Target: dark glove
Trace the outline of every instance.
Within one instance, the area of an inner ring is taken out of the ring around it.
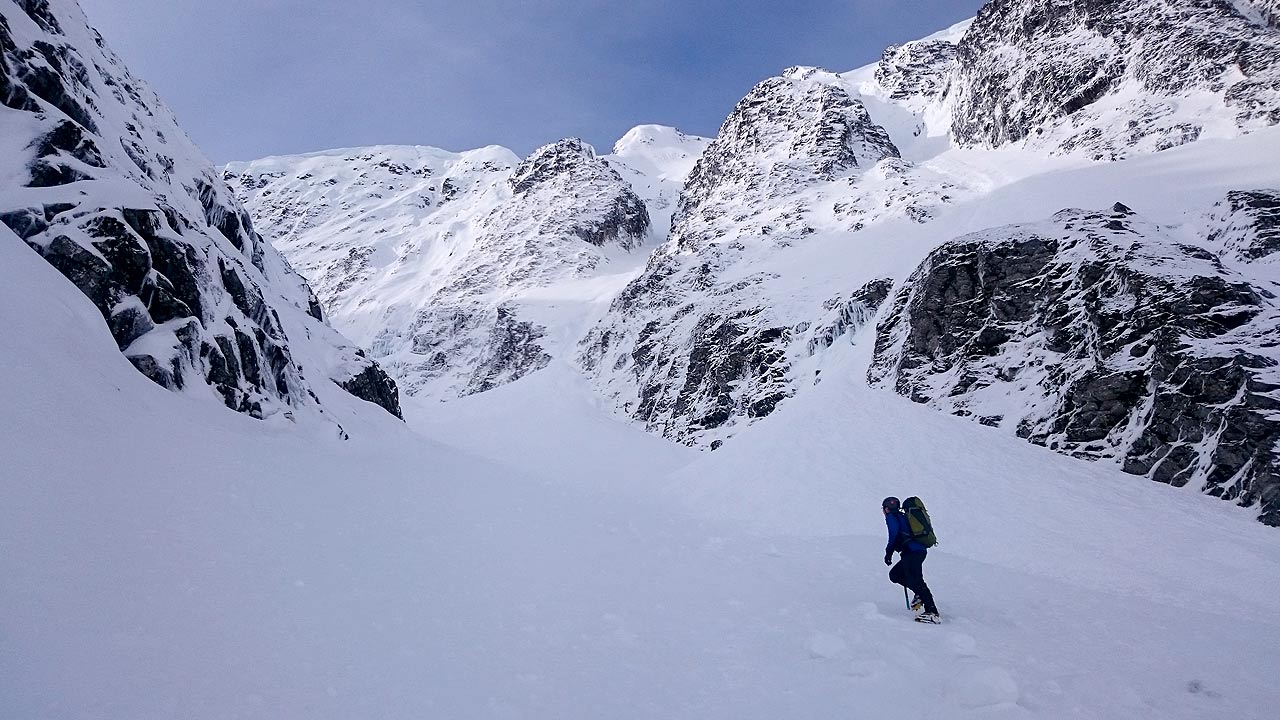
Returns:
[[[892,565],[892,557],[894,551],[890,550],[885,552],[884,561],[885,565]]]

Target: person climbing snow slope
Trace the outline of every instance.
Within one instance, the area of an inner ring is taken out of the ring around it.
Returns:
[[[900,560],[890,570],[888,579],[911,590],[915,595],[911,602],[912,610],[923,610],[916,618],[917,622],[940,623],[940,617],[931,592],[923,577],[922,566],[927,554],[927,544],[913,537],[907,517],[903,512],[899,498],[887,497],[881,502],[888,532],[888,538],[884,559],[886,565],[893,565],[892,555],[895,551],[900,553]]]

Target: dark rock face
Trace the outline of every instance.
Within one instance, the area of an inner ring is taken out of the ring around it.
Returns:
[[[534,202],[539,194],[556,198],[557,213],[548,220],[547,228],[561,233],[566,230],[583,241],[598,247],[614,242],[628,251],[641,244],[651,222],[646,206],[619,174],[596,156],[593,148],[576,138],[568,138],[538,149],[519,165],[509,179],[509,185],[518,197]]]
[[[1116,159],[1133,150],[1160,150],[1197,139],[1207,118],[1180,116],[1172,99],[1194,91],[1217,94],[1239,128],[1247,129],[1280,123],[1280,35],[1244,16],[1227,0],[993,0],[984,6],[958,46],[954,92],[953,135],[958,144],[995,146],[1045,135],[1054,149],[1086,152],[1099,159]],[[1129,119],[1125,124],[1104,116],[1108,110]]]
[[[357,374],[348,380],[338,383],[342,388],[354,396],[380,406],[399,419],[403,419],[396,383],[375,363],[370,363]],[[363,351],[359,356],[364,357]]]
[[[738,103],[692,171],[681,194],[668,241],[653,254],[644,272],[621,292],[606,315],[582,341],[579,361],[604,393],[615,400],[621,410],[653,431],[689,444],[721,443],[737,426],[767,415],[794,392],[793,363],[811,342],[809,331],[819,313],[831,313],[819,297],[781,308],[771,295],[777,275],[741,269],[804,241],[816,231],[811,213],[829,217],[865,174],[899,159],[898,149],[839,77],[816,68],[795,68],[759,84]],[[832,337],[848,330],[837,315],[821,317]],[[857,302],[874,301],[874,288],[847,307],[852,321]],[[845,213],[841,231],[856,230],[856,219]]]
[[[532,372],[545,368],[552,358],[537,342],[545,335],[545,329],[526,321],[517,320],[517,309],[510,305],[500,305],[497,310],[497,317],[480,360],[463,393],[467,395],[486,391],[518,379]]]
[[[868,379],[919,402],[1013,431],[1035,443],[1078,457],[1117,461],[1125,471],[1179,487],[1192,482],[1210,494],[1260,509],[1262,522],[1280,526],[1280,414],[1280,309],[1273,294],[1226,268],[1208,249],[1178,243],[1167,231],[1118,204],[1108,212],[1063,211],[1046,223],[999,228],[959,238],[938,248],[909,278],[877,329],[877,344]]]
[[[956,54],[956,44],[943,40],[912,42],[891,46],[885,50],[874,72],[875,80],[888,91],[891,99],[898,100],[915,97],[930,100],[940,97],[947,89]]]
[[[54,34],[61,34],[62,30],[57,20],[49,6],[48,0],[17,0],[18,6],[45,31]]]
[[[0,9],[0,113],[23,116],[7,127],[31,128],[24,152],[0,157],[10,207],[0,207],[0,219],[95,303],[125,356],[147,377],[174,390],[207,383],[230,409],[260,417],[290,407],[310,406],[321,414],[287,338],[279,310],[294,304],[305,313],[301,302],[287,298],[301,283],[252,228],[247,214],[180,130],[159,99],[134,78],[86,22],[75,3],[26,0]],[[25,48],[16,44],[12,30],[21,23],[24,37],[38,36]],[[353,347],[330,347],[325,355],[351,354]]]
[[[1226,199],[1215,208],[1210,238],[1223,244],[1226,249],[1237,257],[1247,262],[1280,258],[1276,253],[1280,251],[1280,191],[1272,190],[1230,191]]]
[[[820,322],[811,335],[807,348],[808,354],[813,355],[831,346],[839,338],[852,336],[874,319],[880,307],[887,298],[893,285],[892,278],[880,278],[867,283],[847,298],[834,298],[824,303],[824,307],[833,317]]]

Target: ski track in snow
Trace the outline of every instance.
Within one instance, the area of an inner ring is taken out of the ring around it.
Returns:
[[[1280,565],[1272,531],[1222,502],[1117,475],[860,386],[861,343],[821,357],[830,393],[807,395],[716,453],[699,453],[642,433],[611,416],[564,365],[458,403],[411,403],[406,414],[429,441],[336,391],[327,398],[353,437],[345,444],[310,436],[320,431],[264,424],[165,392],[137,374],[117,352],[89,301],[7,232],[0,239],[0,328],[11,342],[2,356],[0,435],[8,442],[0,511],[0,716],[8,718],[234,717],[309,718],[534,717],[745,718],[897,715],[907,697],[921,717],[1262,718],[1275,703],[1276,586]],[[884,575],[879,496],[919,492],[929,503],[943,539],[925,567],[948,622],[936,628],[916,625]],[[919,423],[929,435],[906,437],[893,432],[904,422]],[[51,369],[67,382],[48,386]]]

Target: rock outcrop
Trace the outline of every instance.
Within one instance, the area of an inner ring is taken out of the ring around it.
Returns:
[[[936,249],[905,283],[879,326],[870,380],[919,402],[1010,431],[1065,454],[1119,463],[1125,471],[1177,486],[1192,484],[1213,495],[1261,509],[1261,521],[1280,526],[1280,311],[1275,293],[1225,265],[1213,250],[1216,240],[1207,236],[1194,246],[1118,204],[1107,212],[1064,210],[1047,222],[998,228],[953,240]],[[1232,192],[1231,207],[1258,195]]]
[[[165,387],[190,391],[207,384],[227,407],[258,417],[303,407],[323,414],[311,384],[332,370],[342,376],[355,366],[376,374],[380,370],[322,323],[322,314],[309,289],[253,228],[250,218],[153,92],[131,75],[70,0],[30,0],[0,8],[0,122],[6,139],[0,220],[86,294],[101,312],[122,352],[142,373]],[[313,336],[325,339],[314,346],[298,347]]]
[[[628,252],[641,244],[649,228],[650,219],[644,203],[618,173],[597,157],[593,148],[576,138],[569,138],[540,148],[517,167],[508,182],[519,206],[550,210],[536,231],[541,235],[570,234],[589,244],[599,247],[615,244]]]
[[[1162,150],[1196,140],[1207,132],[1220,136],[1280,123],[1280,34],[1250,19],[1240,6],[1224,0],[991,0],[982,8],[958,45],[951,97],[954,141],[963,146],[996,146],[1023,141],[1058,152],[1083,152],[1099,159],[1118,159],[1132,153]]]
[[[936,39],[909,42],[887,48],[876,66],[873,77],[887,93],[889,98],[896,101],[919,99],[927,102],[939,99],[948,89],[954,68],[956,53],[956,43],[948,40]]]
[[[667,241],[655,251],[643,273],[623,290],[581,344],[580,363],[621,410],[649,429],[690,444],[712,445],[731,435],[735,426],[770,414],[794,389],[790,376],[793,360],[806,352],[826,297],[806,297],[784,306],[774,301],[778,276],[755,269],[819,232],[855,232],[868,217],[909,213],[913,200],[894,202],[876,193],[892,185],[911,197],[910,164],[902,161],[884,129],[872,121],[865,107],[839,77],[816,68],[795,68],[759,84],[737,105],[687,178]],[[868,191],[861,205],[856,197],[862,187]]]
[[[1268,190],[1233,191],[1216,207],[1209,221],[1209,236],[1212,241],[1221,243],[1225,250],[1239,260],[1247,263],[1280,261],[1280,212],[1280,191]]]

